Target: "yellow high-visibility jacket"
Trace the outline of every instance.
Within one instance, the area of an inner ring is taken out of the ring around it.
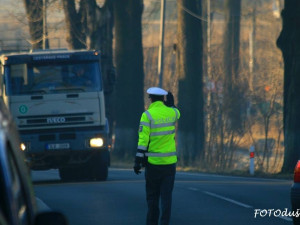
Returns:
[[[143,113],[141,117],[139,131],[139,136],[138,147],[139,151],[136,155],[141,157],[144,155],[140,151],[145,151],[145,155],[148,156],[148,163],[156,165],[167,165],[172,164],[177,162],[176,150],[175,135],[175,125],[176,121],[180,118],[180,111],[176,108],[168,107],[161,101],[155,101],[149,106],[148,110]]]

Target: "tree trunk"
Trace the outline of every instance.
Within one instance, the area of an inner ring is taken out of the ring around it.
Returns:
[[[143,1],[129,0],[123,0],[121,4],[120,1],[114,1],[115,40],[115,58],[117,73],[115,109],[116,126],[115,131],[115,135],[116,135],[114,152],[121,157],[133,156],[136,152],[138,136],[138,128],[140,117],[144,109],[144,89],[143,53],[142,44],[142,29],[141,18],[143,10]]]
[[[230,129],[238,131],[242,129],[241,108],[243,99],[242,94],[245,90],[241,91],[241,84],[239,80],[239,54],[240,24],[241,0],[226,0],[226,7],[227,11],[226,18],[226,27],[224,39],[224,62],[225,68],[224,91],[224,112],[226,116],[230,122]]]
[[[27,17],[29,25],[29,31],[31,39],[32,48],[35,49],[42,49],[43,45],[43,0],[36,0],[38,1],[30,0],[23,0],[25,6],[26,12]]]
[[[300,1],[296,0],[285,0],[284,7],[282,14],[283,25],[281,33],[277,41],[277,45],[282,51],[284,62],[284,128],[285,148],[284,163],[282,168],[282,172],[293,172],[296,163],[300,156],[300,119],[299,121],[300,113],[300,88],[299,90],[300,82],[300,22]]]
[[[102,56],[101,60],[103,81],[104,83],[105,101],[106,111],[106,115],[108,119],[110,127],[110,136],[112,135],[113,129],[113,110],[114,108],[113,103],[112,94],[114,87],[114,81],[115,73],[113,63],[113,23],[114,25],[113,16],[113,5],[111,0],[107,0],[102,7],[98,7],[95,0],[87,0],[85,10],[86,20],[86,24],[84,27],[85,31],[87,48],[100,50]]]
[[[86,47],[86,38],[84,33],[83,32],[83,23],[81,22],[85,22],[82,10],[82,4],[83,1],[81,0],[80,5],[80,10],[77,12],[75,5],[75,0],[62,0],[65,18],[66,27],[67,35],[67,42],[70,49],[85,49]]]
[[[179,75],[178,107],[181,112],[181,117],[179,121],[177,135],[179,156],[183,163],[186,164],[199,161],[200,155],[204,153],[204,142],[203,97],[202,66],[202,27],[201,20],[196,17],[201,15],[201,1],[189,0],[178,0],[178,34],[177,63],[177,72]]]
[[[106,112],[106,116],[108,119],[110,127],[110,136],[112,135],[114,119],[112,115],[113,113],[112,94],[114,87],[114,79],[115,75],[113,63],[113,52],[112,47],[113,31],[113,6],[111,0],[106,0],[102,7],[98,6],[95,0],[81,0],[77,11],[75,7],[75,0],[63,0],[64,11],[67,28],[67,41],[70,49],[93,49],[100,50],[102,56],[101,60],[102,78],[103,76],[105,98]]]

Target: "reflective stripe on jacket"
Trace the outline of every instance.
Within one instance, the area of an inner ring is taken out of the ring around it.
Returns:
[[[161,101],[157,101],[152,103],[149,107],[149,109],[142,114],[140,122],[139,134],[138,149],[140,150],[144,150],[148,158],[148,162],[155,165],[165,165],[172,164],[177,162],[176,150],[175,135],[175,124],[180,116],[180,111],[176,108],[168,107]]]

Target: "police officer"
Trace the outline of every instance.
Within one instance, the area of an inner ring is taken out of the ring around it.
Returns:
[[[171,213],[172,195],[175,177],[177,157],[176,155],[175,132],[175,122],[180,118],[180,112],[174,105],[174,99],[171,93],[157,87],[152,87],[147,90],[151,103],[147,111],[144,112],[141,117],[139,129],[139,134],[138,147],[135,159],[134,172],[137,174],[141,173],[141,166],[145,165],[146,195],[148,208],[147,217],[147,225],[158,225],[160,213],[159,204],[159,199],[161,202],[161,210],[160,225],[168,225],[170,220]],[[164,103],[164,98],[167,94],[167,101]]]

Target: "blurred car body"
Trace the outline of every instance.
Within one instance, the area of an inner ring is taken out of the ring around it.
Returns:
[[[295,213],[299,208],[300,210],[300,161],[299,159],[295,167],[294,174],[294,180],[293,184],[291,188],[291,199],[292,209]],[[295,217],[294,215],[293,220],[293,224],[296,225],[300,225],[300,217]]]
[[[26,165],[24,156],[20,149],[20,145],[19,136],[13,120],[1,97],[0,100],[0,225],[66,225],[67,223],[66,219],[61,213],[53,212],[49,212],[37,213],[37,207],[32,184],[29,174],[29,169]]]

